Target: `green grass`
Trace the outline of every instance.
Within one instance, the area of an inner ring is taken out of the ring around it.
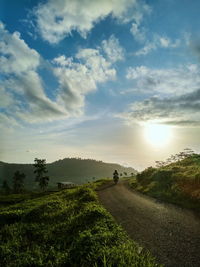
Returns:
[[[41,196],[31,199],[21,197],[21,202],[13,205],[6,206],[0,210],[0,258],[1,266],[9,267],[46,266],[111,266],[143,266],[145,267],[158,266],[147,252],[140,253],[137,244],[129,239],[121,227],[119,227],[109,213],[99,204],[94,188],[107,181],[99,181],[90,185],[79,187],[75,189],[67,190]]]
[[[130,183],[133,188],[143,193],[156,198],[160,200],[179,205],[180,206],[186,208],[192,209],[196,211],[200,211],[200,155],[194,155],[184,159],[167,165],[159,168],[150,167],[146,169],[142,172],[138,174],[132,179],[130,179]]]
[[[38,198],[42,196],[51,194],[53,192],[48,192],[48,191],[46,192],[39,192],[35,193],[33,192],[29,192],[18,194],[1,194],[0,197],[0,207],[3,207],[19,203],[24,202],[22,201]]]

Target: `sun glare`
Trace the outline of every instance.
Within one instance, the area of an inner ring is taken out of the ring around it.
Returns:
[[[170,141],[172,136],[172,130],[170,126],[159,124],[146,124],[144,132],[146,140],[152,145],[155,146],[163,146],[167,145]]]

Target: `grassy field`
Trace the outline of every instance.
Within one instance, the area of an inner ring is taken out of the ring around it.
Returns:
[[[158,266],[147,252],[142,252],[138,245],[129,239],[125,233],[116,223],[109,213],[99,204],[95,190],[95,183],[89,185],[81,186],[75,189],[65,190],[48,194],[34,196],[20,195],[17,200],[15,196],[9,196],[9,200],[3,208],[1,206],[0,217],[0,258],[1,266],[25,267],[30,266],[80,266],[140,266],[149,267],[154,266]],[[1,205],[5,204],[5,199],[1,198]],[[21,201],[13,205],[12,198],[14,202]]]
[[[179,205],[179,206],[195,210],[196,211],[200,211],[200,155],[192,155],[182,160],[157,168],[150,167],[146,169],[142,172],[138,174],[132,179],[130,179],[130,183],[133,188],[139,191],[148,195],[167,202]]]

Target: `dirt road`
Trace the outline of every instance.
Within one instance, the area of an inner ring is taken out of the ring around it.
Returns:
[[[160,203],[153,199],[131,190],[126,182],[121,182],[115,186],[113,184],[105,186],[98,191],[99,198],[101,202],[105,207],[124,228],[132,239],[136,241],[142,246],[150,251],[156,258],[158,262],[163,264],[168,267],[200,267],[200,217],[187,210],[181,209],[169,204]]]

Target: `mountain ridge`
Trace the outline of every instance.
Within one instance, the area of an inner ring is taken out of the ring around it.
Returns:
[[[98,161],[93,159],[69,158],[65,158],[63,159],[57,160],[51,163],[47,163],[48,176],[51,178],[49,183],[50,187],[56,186],[56,183],[62,181],[69,181],[74,182],[78,184],[81,184],[98,179],[108,177],[112,177],[112,173],[116,168],[120,174],[125,172],[129,175],[138,172],[134,168],[130,167],[125,167],[119,164],[115,163],[107,163],[102,161]],[[33,164],[27,163],[28,164],[18,163],[7,163],[0,160],[0,184],[5,178],[11,187],[12,179],[14,172],[18,170],[26,175],[25,182],[25,187],[31,189],[38,188],[35,182],[34,169]]]

